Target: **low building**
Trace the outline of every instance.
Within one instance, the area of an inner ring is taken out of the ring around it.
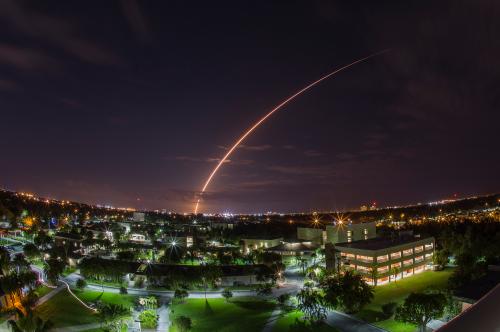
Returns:
[[[375,238],[367,240],[339,243],[335,244],[338,268],[350,269],[354,270],[363,275],[366,282],[372,285],[380,285],[425,271],[432,268],[432,259],[434,251],[435,241],[434,237],[427,237],[421,238],[407,235],[390,238]]]
[[[372,239],[376,237],[376,223],[374,222],[359,223],[347,222],[336,222],[335,224],[326,226],[326,242],[336,244],[336,243],[349,242]]]
[[[321,245],[310,242],[283,242],[279,245],[271,248],[266,249],[266,251],[271,252],[277,253],[283,256],[294,256],[298,254],[302,256],[305,255],[310,255],[316,251]]]
[[[321,245],[325,244],[326,238],[326,232],[325,230],[321,228],[303,227],[297,227],[297,239],[302,241],[306,241]]]
[[[244,253],[247,253],[253,250],[271,248],[280,245],[283,240],[283,238],[282,237],[272,238],[261,237],[259,238],[249,238],[241,239],[241,245]]]
[[[78,250],[82,248],[82,241],[85,239],[79,234],[71,233],[57,232],[54,236],[54,241],[57,246],[65,246],[69,245],[73,248],[72,251],[74,251]]]

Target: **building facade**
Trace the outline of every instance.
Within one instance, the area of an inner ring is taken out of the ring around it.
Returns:
[[[297,227],[297,239],[303,241],[307,241],[311,242],[315,244],[323,245],[325,241],[326,235],[325,230],[321,228],[301,227]]]
[[[326,225],[326,242],[335,244],[337,243],[350,242],[364,240],[368,240],[376,237],[376,222],[358,223],[342,222],[337,222],[335,225]]]
[[[337,261],[338,268],[343,269],[354,270],[363,275],[366,282],[372,285],[380,285],[416,274],[432,268],[432,258],[434,253],[435,241],[434,237],[428,237],[422,238],[410,236],[400,236],[395,238],[375,238],[367,240],[339,243],[335,245],[336,249]]]
[[[280,237],[278,238],[251,238],[241,239],[241,245],[244,253],[247,253],[253,250],[271,248],[280,245],[284,238]]]

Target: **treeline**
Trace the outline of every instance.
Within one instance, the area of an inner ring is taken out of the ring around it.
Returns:
[[[436,238],[437,250],[436,254],[442,256],[452,256],[455,260],[457,267],[450,281],[450,286],[457,287],[481,276],[486,272],[489,264],[498,264],[500,261],[500,223],[493,217],[485,216],[479,219],[469,219],[445,222],[429,222],[417,225],[409,224],[404,227],[407,229],[411,229],[416,233],[433,235]]]

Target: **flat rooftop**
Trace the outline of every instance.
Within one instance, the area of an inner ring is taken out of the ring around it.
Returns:
[[[380,250],[396,246],[403,245],[427,239],[433,239],[429,236],[420,237],[408,236],[397,236],[399,237],[387,238],[375,238],[364,240],[360,240],[351,242],[347,242],[339,243],[335,244],[336,247],[348,248],[366,250]]]

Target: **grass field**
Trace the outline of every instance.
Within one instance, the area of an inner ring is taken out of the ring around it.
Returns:
[[[81,291],[79,290],[73,290],[75,294],[83,301],[87,303],[101,301],[108,304],[117,304],[125,306],[127,309],[133,306],[136,296],[130,295],[125,295],[113,293],[103,293],[99,291],[95,291],[85,290]]]
[[[403,303],[404,299],[412,292],[421,292],[427,290],[442,290],[446,288],[448,280],[454,270],[450,268],[442,271],[428,271],[423,273],[381,286],[375,287],[374,300],[355,316],[359,318],[392,332],[406,332],[415,331],[416,327],[410,324],[405,324],[397,322],[392,319],[386,319],[381,308],[382,305],[390,302],[395,302],[399,304]]]
[[[203,299],[189,299],[182,303],[172,305],[172,311],[171,318],[172,322],[177,316],[183,315],[191,318],[193,322],[193,327],[192,332],[229,332],[256,331],[260,332],[273,311],[275,304],[271,302],[251,297],[253,298],[235,298],[228,302],[223,299],[208,299],[208,307]],[[170,332],[177,332],[176,328],[171,325]]]
[[[62,327],[92,323],[97,321],[96,315],[91,311],[83,306],[69,294],[67,290],[63,290],[46,302],[36,308],[36,312],[45,320],[51,320],[55,325],[55,327]]]
[[[44,285],[42,285],[36,288],[36,292],[40,298],[47,294],[53,290],[53,288],[50,288]]]
[[[293,311],[280,317],[276,322],[273,328],[272,332],[290,332],[290,327],[294,325],[297,319],[299,319],[303,316],[302,312],[298,311]],[[313,328],[313,331],[318,332],[334,332],[338,331],[338,330],[330,326],[325,323],[321,325]]]

